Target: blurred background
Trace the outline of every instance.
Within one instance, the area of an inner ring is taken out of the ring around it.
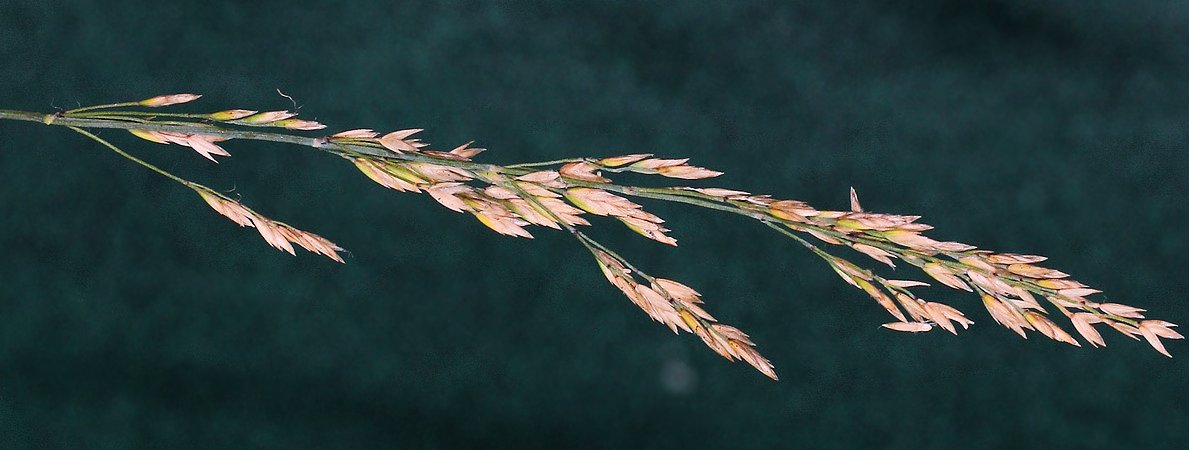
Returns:
[[[1112,332],[1106,349],[1073,348],[1038,337],[1025,341],[993,323],[973,296],[940,289],[923,292],[966,311],[977,323],[968,333],[908,335],[879,329],[887,314],[805,250],[754,222],[679,205],[646,204],[667,219],[682,247],[674,249],[642,239],[612,222],[599,220],[592,234],[650,272],[683,281],[704,292],[710,312],[750,333],[783,378],[774,383],[744,365],[726,363],[690,335],[673,336],[609,287],[585,251],[564,233],[539,231],[534,241],[505,238],[420,196],[384,190],[335,157],[281,144],[231,141],[233,157],[212,165],[185,148],[153,145],[111,130],[101,135],[183,176],[235,193],[267,215],[324,235],[352,251],[345,266],[305,253],[291,258],[209,210],[195,195],[64,129],[4,121],[0,128],[0,442],[3,448],[413,447],[1040,448],[1173,448],[1189,442],[1189,346],[1170,341],[1173,360]],[[471,139],[491,149],[481,160],[506,163],[640,152],[687,157],[728,174],[707,184],[806,200],[821,208],[845,208],[850,185],[870,210],[923,215],[938,236],[992,249],[1049,255],[1054,266],[1107,293],[1105,299],[1148,308],[1155,317],[1186,324],[1189,173],[1189,6],[1178,2],[789,2],[370,2],[110,1],[0,1],[0,108],[43,111],[178,92],[206,94],[191,110],[290,108],[277,88],[296,99],[304,116],[340,129],[425,127],[425,139],[448,148]]]

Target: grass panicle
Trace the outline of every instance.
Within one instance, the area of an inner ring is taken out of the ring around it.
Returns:
[[[1071,278],[1069,274],[1040,265],[1045,256],[989,251],[965,243],[936,240],[924,234],[933,227],[919,222],[920,216],[865,211],[854,188],[850,192],[850,210],[820,210],[801,201],[725,188],[684,186],[646,187],[618,180],[622,177],[651,176],[681,180],[704,180],[723,173],[689,164],[687,158],[663,158],[644,153],[501,165],[473,161],[484,150],[467,143],[442,152],[416,136],[424,130],[406,129],[384,133],[360,128],[314,137],[293,132],[325,129],[322,123],[300,119],[292,112],[230,109],[207,113],[166,113],[156,109],[195,101],[200,95],[174,93],[138,101],[91,106],[53,114],[0,110],[0,118],[66,126],[134,162],[194,190],[215,211],[243,227],[254,227],[270,246],[295,255],[294,245],[341,263],[341,247],[322,237],[268,218],[218,192],[155,167],[86,130],[106,128],[123,129],[146,141],[188,147],[210,161],[232,155],[224,147],[232,140],[264,140],[305,146],[340,156],[379,186],[400,192],[424,193],[450,211],[469,214],[498,234],[532,239],[534,227],[566,231],[588,251],[611,285],[654,320],[674,331],[694,334],[723,358],[744,361],[771,379],[778,379],[772,364],[757,351],[751,338],[739,329],[721,323],[706,310],[701,294],[683,283],[647,274],[584,232],[599,218],[612,219],[647,239],[674,246],[678,243],[662,218],[646,210],[639,200],[676,202],[736,214],[757,221],[818,255],[843,281],[861,291],[892,316],[883,328],[912,334],[940,329],[955,334],[974,322],[954,307],[917,296],[916,288],[930,286],[927,282],[885,278],[858,261],[870,260],[896,269],[897,264],[914,266],[935,283],[975,295],[992,320],[1025,338],[1034,333],[1070,345],[1106,346],[1101,330],[1109,328],[1133,339],[1143,339],[1160,353],[1170,356],[1161,339],[1184,339],[1172,323],[1147,318],[1142,308],[1093,300],[1100,291]],[[1081,341],[1052,318],[1063,316]],[[862,259],[853,260],[835,254],[847,248]]]

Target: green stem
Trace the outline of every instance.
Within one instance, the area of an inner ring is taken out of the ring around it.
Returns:
[[[585,161],[585,158],[570,158],[566,159],[562,159],[549,161],[515,164],[504,166],[510,168],[528,168],[549,166]]]
[[[140,106],[140,102],[121,102],[123,103],[106,104],[102,105],[98,105],[83,107],[65,111],[65,114],[71,115],[80,112],[93,110],[100,109],[105,109],[121,107],[134,106]]]
[[[170,179],[188,187],[192,187],[192,183],[126,152],[107,141],[85,130],[72,126],[66,126],[71,130],[81,134],[103,145],[114,152],[142,166]]]
[[[96,111],[94,112],[76,113],[70,112],[66,113],[71,117],[86,118],[97,118],[109,116],[130,116],[153,117],[167,117],[182,118],[209,119],[209,114],[166,113],[159,112],[139,111]]]

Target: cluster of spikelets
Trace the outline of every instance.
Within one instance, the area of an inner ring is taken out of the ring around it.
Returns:
[[[343,259],[337,254],[342,248],[322,237],[315,234],[297,229],[284,223],[269,219],[242,205],[204,186],[195,184],[190,186],[218,213],[228,218],[242,227],[254,227],[269,245],[293,255],[295,251],[292,244],[296,244],[308,251],[328,257],[335,261],[343,263]]]
[[[710,348],[728,360],[738,359],[746,362],[770,378],[777,379],[773,365],[756,350],[748,335],[734,327],[718,323],[715,318],[699,306],[702,302],[697,291],[676,281],[638,274],[645,278],[648,284],[642,284],[618,258],[603,250],[593,250],[600,268],[608,280],[654,320],[666,325],[675,333],[680,329],[698,336]]]
[[[756,351],[747,333],[719,322],[703,309],[699,292],[681,283],[648,275],[578,229],[591,224],[583,214],[613,218],[640,235],[665,244],[677,245],[661,219],[627,197],[639,197],[686,203],[730,212],[755,219],[797,241],[825,260],[845,282],[865,292],[896,320],[882,326],[896,331],[922,332],[940,328],[953,333],[974,323],[954,307],[920,298],[912,290],[929,284],[918,281],[887,279],[850,261],[827,252],[821,244],[850,248],[894,269],[897,261],[915,266],[941,285],[977,294],[993,320],[1027,339],[1029,331],[1079,347],[1081,343],[1050,318],[1051,308],[1067,318],[1076,332],[1093,347],[1106,346],[1095,325],[1105,325],[1131,338],[1143,338],[1162,354],[1169,355],[1160,339],[1183,339],[1171,323],[1144,318],[1144,310],[1116,303],[1098,303],[1087,298],[1100,292],[1072,279],[1065,273],[1036,265],[1045,257],[982,250],[964,243],[933,240],[921,234],[933,227],[917,222],[920,217],[864,212],[852,188],[850,211],[817,210],[806,203],[728,189],[683,187],[649,188],[615,183],[610,174],[632,173],[693,180],[717,177],[719,172],[687,164],[688,159],[664,159],[642,154],[502,166],[471,162],[482,150],[467,143],[448,151],[436,151],[415,136],[421,129],[408,129],[382,134],[369,129],[355,129],[313,139],[307,145],[342,156],[375,183],[400,192],[425,193],[451,211],[471,214],[487,227],[503,235],[531,238],[531,225],[569,231],[590,251],[607,279],[646,314],[674,331],[692,332],[722,357],[744,361],[775,380],[773,365]],[[310,130],[325,128],[320,123],[298,119],[289,111],[226,110],[209,114],[156,114],[113,110],[120,106],[158,107],[193,101],[197,95],[177,94],[135,102],[78,109],[46,118],[46,123],[71,117],[110,121],[144,139],[157,143],[187,146],[210,160],[230,153],[217,144],[231,138],[275,140],[263,135],[246,135],[220,125]],[[267,218],[213,190],[166,173],[196,191],[215,210],[241,226],[254,226],[271,246],[294,254],[294,244],[342,263],[338,246],[324,238]],[[192,123],[154,121],[157,117],[200,119]],[[171,131],[170,123],[186,125]]]

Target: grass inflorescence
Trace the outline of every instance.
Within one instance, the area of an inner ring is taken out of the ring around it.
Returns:
[[[693,333],[723,358],[744,361],[772,379],[778,378],[771,363],[758,352],[748,334],[722,323],[705,310],[701,294],[686,284],[648,274],[582,231],[592,225],[589,216],[603,216],[648,239],[675,246],[677,242],[661,217],[647,211],[635,198],[677,202],[737,214],[758,221],[815,253],[849,285],[863,291],[894,319],[882,326],[900,332],[925,332],[940,328],[954,334],[974,323],[967,315],[952,306],[920,298],[913,289],[930,285],[922,281],[885,278],[869,268],[831,252],[846,247],[880,264],[895,268],[898,263],[916,267],[936,283],[977,296],[992,319],[1026,339],[1031,332],[1078,347],[1082,343],[1051,318],[1062,315],[1082,339],[1093,347],[1106,346],[1099,324],[1135,339],[1143,338],[1161,354],[1170,355],[1160,339],[1183,339],[1172,323],[1145,318],[1145,310],[1127,305],[1091,300],[1099,291],[1073,279],[1067,273],[1037,265],[1047,259],[1041,256],[987,251],[965,243],[935,240],[923,234],[933,228],[918,221],[919,216],[867,212],[852,188],[849,210],[820,210],[800,201],[716,187],[642,187],[612,179],[632,173],[681,180],[714,179],[723,173],[689,164],[686,158],[666,159],[648,153],[501,165],[473,161],[484,149],[464,144],[447,151],[437,150],[417,137],[422,129],[407,129],[383,133],[360,128],[311,138],[294,132],[325,129],[322,123],[300,119],[293,112],[232,109],[206,113],[162,113],[157,108],[192,102],[200,95],[173,94],[136,101],[86,107],[52,114],[0,110],[0,118],[66,126],[124,157],[194,190],[212,209],[241,226],[255,228],[269,245],[294,255],[296,246],[339,262],[342,248],[325,238],[269,218],[212,189],[180,177],[144,161],[85,130],[116,127],[155,144],[186,146],[211,161],[232,155],[224,146],[231,140],[265,140],[306,146],[340,156],[377,184],[399,192],[424,193],[451,211],[470,214],[491,230],[507,236],[533,238],[533,226],[566,231],[588,251],[608,281],[651,318],[675,332]]]

